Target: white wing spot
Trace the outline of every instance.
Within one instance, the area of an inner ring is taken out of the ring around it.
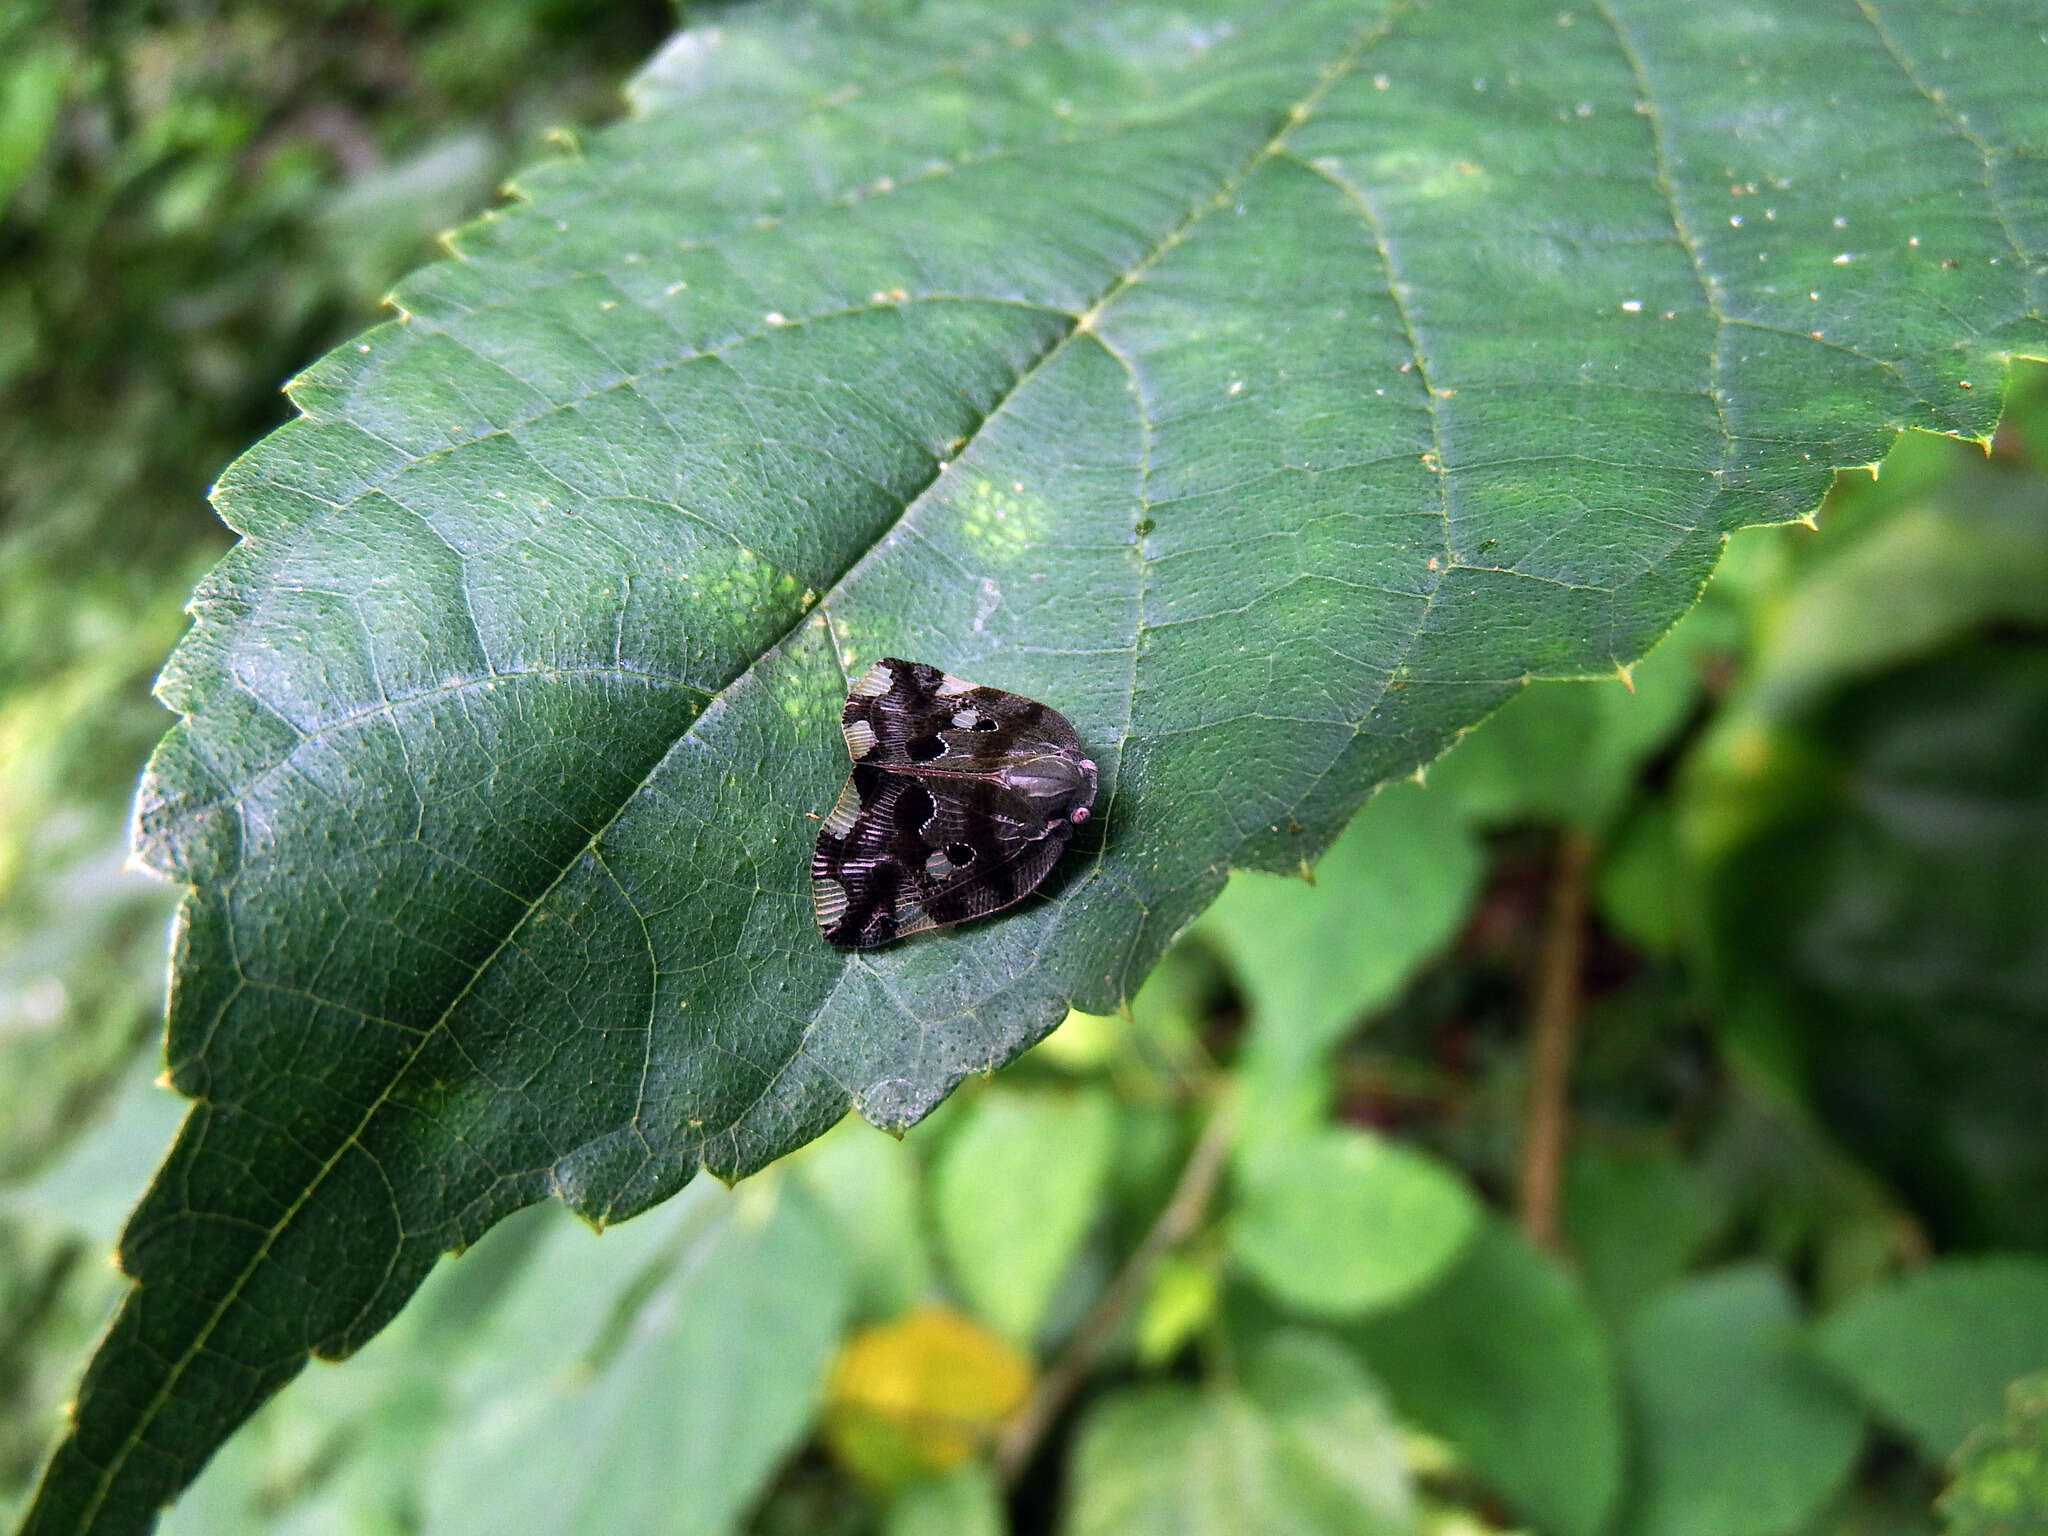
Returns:
[[[888,692],[895,680],[893,671],[878,660],[854,683],[849,691],[851,696],[865,698],[879,697]]]
[[[829,877],[818,877],[813,880],[814,906],[818,922],[824,927],[828,927],[837,921],[845,912],[848,906],[848,895],[843,885],[838,881]]]
[[[849,778],[830,812],[822,824],[824,830],[838,837],[844,837],[852,830],[860,812],[860,797],[854,781]]]

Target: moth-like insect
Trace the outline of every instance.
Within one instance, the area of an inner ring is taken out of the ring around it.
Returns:
[[[1097,788],[1097,771],[1065,716],[1031,698],[965,681],[926,664],[883,657],[851,685],[842,713],[842,730],[854,767],[819,832],[811,866],[813,900],[819,928],[827,942],[846,949],[873,947],[922,930],[972,919],[1010,906],[1041,885],[1079,825],[1089,820]]]

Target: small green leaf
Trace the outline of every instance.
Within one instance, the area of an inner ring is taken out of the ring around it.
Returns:
[[[945,1476],[924,1479],[908,1485],[892,1498],[883,1517],[882,1536],[1006,1536],[1008,1525],[999,1490],[985,1462],[972,1459]]]
[[[1623,1431],[1605,1334],[1569,1278],[1502,1223],[1485,1222],[1451,1273],[1405,1307],[1347,1329],[1373,1372],[1386,1382],[1402,1415],[1452,1443],[1463,1461],[1534,1527],[1566,1536],[1593,1536],[1604,1528],[1620,1487]]]
[[[1678,1279],[1714,1231],[1721,1212],[1703,1180],[1684,1159],[1662,1142],[1632,1148],[1584,1141],[1574,1148],[1566,1169],[1565,1220],[1570,1245],[1587,1290],[1610,1320],[1618,1320]]]
[[[1477,840],[1460,819],[1456,802],[1416,785],[1403,783],[1384,790],[1359,813],[1314,867],[1314,881],[1244,870],[1237,872],[1198,927],[1225,952],[1254,1012],[1254,1051],[1266,1064],[1259,1069],[1286,1076],[1301,1070],[1362,1016],[1389,1001],[1411,970],[1452,938],[1476,888],[1481,864]]]
[[[1081,1428],[1075,1450],[1066,1536],[1370,1536],[1403,1536],[1414,1529],[1413,1501],[1397,1430],[1376,1388],[1339,1347],[1320,1335],[1284,1332],[1265,1339],[1249,1356],[1241,1390],[1198,1391],[1173,1385],[1127,1389],[1096,1404]]]
[[[1973,1426],[1997,1413],[2005,1384],[2048,1363],[2048,1262],[2016,1256],[1945,1259],[1847,1304],[1825,1320],[1816,1332],[1820,1353],[1893,1425],[1911,1435],[1930,1460],[1945,1461]]]
[[[927,1293],[932,1276],[922,1215],[922,1185],[916,1155],[908,1143],[869,1134],[865,1124],[851,1117],[802,1152],[791,1170],[837,1221],[843,1246],[854,1256],[854,1309],[863,1318],[891,1318],[907,1310]]]
[[[933,1180],[934,1215],[949,1269],[962,1294],[983,1317],[1016,1342],[1028,1345],[1098,1210],[1114,1141],[1116,1107],[1104,1092],[994,1089],[978,1097],[945,1142]]]
[[[1359,1129],[1330,1128],[1253,1146],[1240,1159],[1241,1199],[1228,1236],[1233,1257],[1277,1300],[1302,1312],[1329,1317],[1353,1316],[1398,1304],[1437,1279],[1471,1237],[1478,1220],[1478,1204],[1457,1173],[1428,1155]]]
[[[1650,954],[1669,958],[1679,947],[1681,938],[1697,928],[1696,900],[1697,882],[1691,879],[1677,840],[1673,812],[1667,800],[1659,797],[1644,804],[1622,824],[1600,862],[1595,891],[1601,918],[1616,932]]]
[[[1805,1354],[1790,1291],[1773,1270],[1738,1268],[1695,1280],[1639,1311],[1625,1334],[1625,1362],[1637,1432],[1636,1479],[1620,1530],[1627,1536],[1767,1536],[1791,1530],[1820,1507],[1845,1481],[1861,1441],[1862,1424],[1855,1406]]]
[[[1620,678],[1595,682],[1544,682],[1524,690],[1468,735],[1430,771],[1431,787],[1478,822],[1552,821],[1600,832],[1623,806],[1640,767],[1682,723],[1700,688],[1690,649],[1676,634],[1657,646],[1633,668],[1626,686]]]
[[[1974,1429],[1954,1458],[1955,1477],[1936,1505],[1945,1520],[1944,1536],[2048,1536],[2048,1372],[2038,1372],[2012,1383],[2006,1391],[2003,1415]]]
[[[1295,1471],[1298,1492],[1347,1514],[1353,1523],[1339,1527],[1363,1535],[1406,1532],[1415,1524],[1414,1495],[1398,1428],[1383,1393],[1348,1352],[1324,1334],[1282,1329],[1259,1342],[1243,1361],[1242,1392],[1272,1424],[1285,1460]]]

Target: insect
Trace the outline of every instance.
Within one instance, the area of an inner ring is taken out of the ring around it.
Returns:
[[[827,942],[846,949],[874,947],[908,934],[985,915],[1010,906],[1042,883],[1079,825],[1090,818],[1098,774],[1070,723],[1054,709],[1020,695],[963,681],[927,664],[883,657],[850,685],[841,724],[854,767],[836,802],[821,824],[811,865],[813,899],[819,928]]]

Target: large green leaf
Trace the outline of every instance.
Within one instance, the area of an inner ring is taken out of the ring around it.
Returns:
[[[403,316],[312,368],[292,388],[303,414],[224,475],[216,502],[244,540],[203,585],[162,694],[184,717],[155,757],[137,816],[143,857],[190,888],[177,941],[168,1063],[195,1108],[121,1249],[136,1288],[104,1342],[29,1523],[34,1532],[136,1529],[309,1354],[345,1355],[387,1321],[442,1253],[550,1193],[598,1222],[634,1215],[705,1167],[738,1175],[823,1131],[847,1108],[899,1126],[1051,1027],[1069,1004],[1111,1009],[1235,867],[1291,869],[1323,850],[1375,784],[1414,768],[1531,675],[1605,672],[1640,653],[1693,596],[1729,527],[1808,511],[1834,463],[1872,461],[1900,423],[1982,433],[2011,353],[2043,346],[2048,204],[2038,19],[2028,1],[1717,8],[1677,0],[1209,3],[1182,8],[958,2],[884,18],[875,7],[738,9],[675,40],[639,81],[636,118],[522,183],[526,204],[455,237],[453,258],[400,285]],[[978,928],[851,958],[818,942],[802,888],[807,843],[845,768],[834,716],[847,671],[886,649],[1045,698],[1072,717],[1104,771],[1100,815],[1043,900]]]
[[[995,1091],[977,1099],[947,1141],[932,1180],[934,1221],[952,1275],[965,1299],[995,1328],[1019,1343],[1030,1345],[1044,1320],[1048,1306],[1098,1212],[1115,1140],[1116,1106],[1106,1094],[1091,1090],[1069,1093]]]
[[[472,1407],[439,1446],[426,1497],[425,1528],[449,1536],[527,1529],[573,1536],[628,1531],[664,1536],[725,1536],[811,1425],[846,1309],[846,1263],[831,1225],[793,1188],[786,1186],[739,1206],[723,1224],[694,1243],[607,1356],[581,1360],[552,1379],[522,1381],[525,1391],[494,1394],[486,1408]],[[523,1298],[545,1306],[544,1294]]]
[[[1802,1350],[1795,1307],[1787,1285],[1774,1270],[1728,1269],[1673,1290],[1641,1310],[1626,1329],[1624,1355],[1636,1426],[1636,1471],[1621,1527],[1624,1536],[1769,1536],[1798,1528],[1848,1476],[1863,1430],[1856,1406]]]
[[[1385,1381],[1402,1416],[1449,1441],[1473,1472],[1497,1489],[1523,1521],[1540,1531],[1558,1536],[1593,1536],[1605,1527],[1621,1485],[1624,1430],[1606,1337],[1576,1285],[1560,1267],[1526,1243],[1503,1222],[1483,1224],[1451,1272],[1401,1309],[1356,1323],[1347,1331],[1373,1372]]]
[[[1065,1536],[1178,1536],[1404,1536],[1415,1528],[1413,1497],[1396,1427],[1379,1389],[1337,1344],[1322,1335],[1281,1330],[1260,1341],[1248,1355],[1240,1387],[1203,1393],[1180,1385],[1138,1387],[1113,1394],[1092,1408],[1078,1433]]]
[[[1949,443],[1909,439],[1801,552],[1798,580],[1760,592],[1753,666],[1686,763],[1678,805],[1680,838],[1698,856],[1726,1040],[1810,1106],[1835,1139],[1900,1193],[1941,1249],[2048,1244],[2048,1142],[2039,1134],[2040,1104],[2048,1100],[2048,1054],[2039,1050],[2040,1020],[2048,1009],[2048,903],[2041,900],[2041,871],[2048,862],[2048,759],[2040,750],[2048,716],[2048,475],[2042,454],[1985,461]],[[2040,441],[2048,413],[2022,398],[2016,439]]]
[[[1202,920],[1202,931],[1226,953],[1252,1015],[1252,1028],[1239,1067],[1245,1103],[1238,1110],[1246,1140],[1321,1120],[1330,1094],[1321,1066],[1332,1044],[1373,1009],[1386,1005],[1412,970],[1452,939],[1478,885],[1482,862],[1477,835],[1465,824],[1458,801],[1411,784],[1390,786],[1357,815],[1313,869],[1314,883],[1253,870],[1237,872]]]
[[[1327,1127],[1250,1147],[1238,1159],[1241,1205],[1228,1235],[1232,1255],[1272,1297],[1291,1308],[1327,1317],[1357,1316],[1396,1305],[1420,1292],[1448,1268],[1478,1227],[1479,1205],[1462,1179],[1435,1159],[1367,1132],[1348,1127]]]
[[[1893,1425],[1909,1433],[1932,1461],[1947,1459],[1976,1424],[1995,1415],[2008,1382],[2048,1365],[2048,1263],[2026,1256],[2008,1255],[1949,1259],[1853,1301],[1826,1319],[1816,1333],[1820,1353]]]

